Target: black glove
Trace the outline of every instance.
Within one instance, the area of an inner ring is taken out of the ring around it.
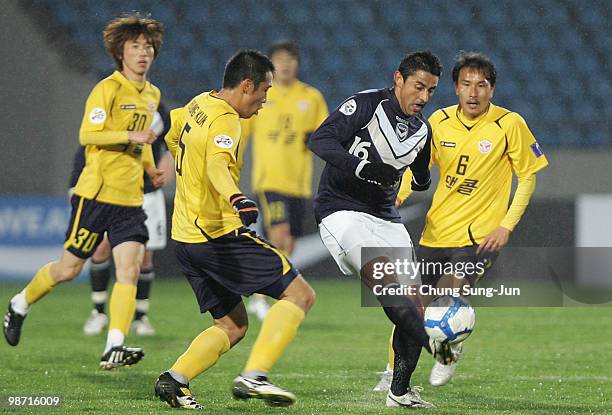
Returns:
[[[423,191],[427,190],[430,186],[431,182],[431,178],[428,178],[427,182],[423,184],[419,184],[415,181],[414,177],[412,177],[411,184],[411,189],[414,191]]]
[[[400,180],[400,172],[391,165],[381,162],[371,162],[364,165],[361,171],[358,175],[358,177],[366,181],[383,186],[393,186]]]
[[[253,223],[257,222],[258,212],[257,205],[252,200],[248,199],[244,194],[239,193],[230,197],[230,202],[236,211],[239,215],[242,222],[244,226],[248,226]]]

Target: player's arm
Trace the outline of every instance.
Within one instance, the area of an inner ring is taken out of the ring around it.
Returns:
[[[419,154],[409,169],[406,169],[403,175],[402,180],[396,199],[396,207],[400,207],[404,202],[412,193],[414,191],[427,190],[431,183],[431,179],[430,172],[432,167],[435,162],[435,147],[433,143],[433,133],[429,133],[432,135],[428,139],[426,146]],[[413,168],[413,164],[415,169],[423,169],[424,160],[427,160],[426,174],[429,178],[427,185],[424,189],[421,189],[418,182],[415,183]]]
[[[425,145],[417,155],[414,161],[409,167],[412,173],[411,184],[411,190],[418,191],[424,191],[428,189],[431,183],[431,179],[429,167],[431,155],[431,127],[429,127],[429,131]]]
[[[366,181],[385,186],[393,185],[399,178],[399,173],[393,166],[380,162],[370,162],[365,155],[362,159],[348,151],[354,147],[353,151],[357,154],[363,153],[359,147],[359,137],[355,134],[368,123],[372,113],[370,102],[358,94],[346,101],[328,117],[318,129],[309,137],[308,148],[328,163],[341,170],[351,172],[357,177]]]
[[[183,130],[184,126],[184,120],[186,108],[184,106],[179,108],[173,109],[170,113],[170,127],[168,131],[165,136],[165,142],[172,157],[176,157],[176,152],[178,147],[180,136]]]
[[[508,156],[511,162],[513,170],[518,178],[518,184],[510,207],[499,226],[484,239],[478,248],[478,252],[491,250],[496,251],[504,247],[508,242],[510,235],[522,217],[536,188],[536,173],[549,164],[523,118],[514,112],[506,117],[502,125],[507,131],[506,135],[508,140]]]
[[[225,114],[212,121],[207,139],[207,150],[206,167],[209,180],[216,191],[234,207],[244,225],[248,226],[257,220],[258,212],[256,204],[243,194],[232,177],[229,168],[237,163],[238,148],[241,132],[240,123],[238,119],[231,115]]]

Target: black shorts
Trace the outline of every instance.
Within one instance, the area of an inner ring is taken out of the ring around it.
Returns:
[[[243,227],[230,233],[203,243],[189,243],[177,242],[175,250],[177,259],[195,294],[202,313],[210,311],[215,319],[225,316],[242,300],[241,296],[248,296],[254,293],[261,293],[277,299],[298,275],[297,271],[285,256],[254,232]]]
[[[499,254],[496,252],[487,252],[476,255],[477,246],[472,246],[448,248],[436,248],[423,246],[419,246],[417,250],[417,258],[421,264],[421,279],[423,285],[428,285],[435,286],[443,275],[450,274],[467,279],[473,288],[486,273],[490,268]]]
[[[293,197],[281,193],[273,192],[266,192],[258,194],[258,200],[263,216],[265,229],[267,229],[274,225],[286,223],[290,224],[290,232],[292,236],[297,237],[303,235],[303,224],[307,199],[303,198]]]
[[[148,232],[145,225],[146,215],[141,207],[130,207],[114,205],[83,198],[74,194],[71,198],[72,212],[65,239],[64,248],[79,258],[86,259],[93,255],[97,246],[102,242],[105,231],[107,233],[112,248],[124,242],[133,241],[145,244],[148,240]]]

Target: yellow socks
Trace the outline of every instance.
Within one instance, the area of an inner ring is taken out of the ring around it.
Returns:
[[[288,345],[296,335],[298,328],[305,316],[304,311],[296,305],[286,300],[278,300],[270,309],[264,320],[259,334],[250,355],[243,372],[269,373],[273,365],[280,357]]]
[[[389,340],[388,345],[388,369],[393,370],[394,364],[394,358],[395,356],[393,346],[393,336],[395,327],[393,327]]]
[[[137,285],[118,283],[118,282],[114,284],[110,300],[110,315],[109,330],[118,329],[126,336],[127,336],[134,314],[136,303],[136,295]]]
[[[50,270],[52,263],[49,263],[41,268],[35,275],[25,289],[25,296],[26,302],[30,305],[37,301],[51,291],[57,283],[51,278]]]
[[[230,340],[226,333],[221,329],[215,326],[212,326],[198,335],[192,342],[188,349],[180,356],[170,370],[186,377],[188,381],[192,379],[214,365],[221,355],[229,350],[230,346]]]

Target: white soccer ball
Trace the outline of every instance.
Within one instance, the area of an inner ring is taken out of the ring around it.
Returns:
[[[471,333],[475,324],[475,311],[464,297],[441,296],[433,300],[426,309],[424,315],[424,321],[425,329],[430,338],[436,341],[441,342],[457,343],[466,339]]]

